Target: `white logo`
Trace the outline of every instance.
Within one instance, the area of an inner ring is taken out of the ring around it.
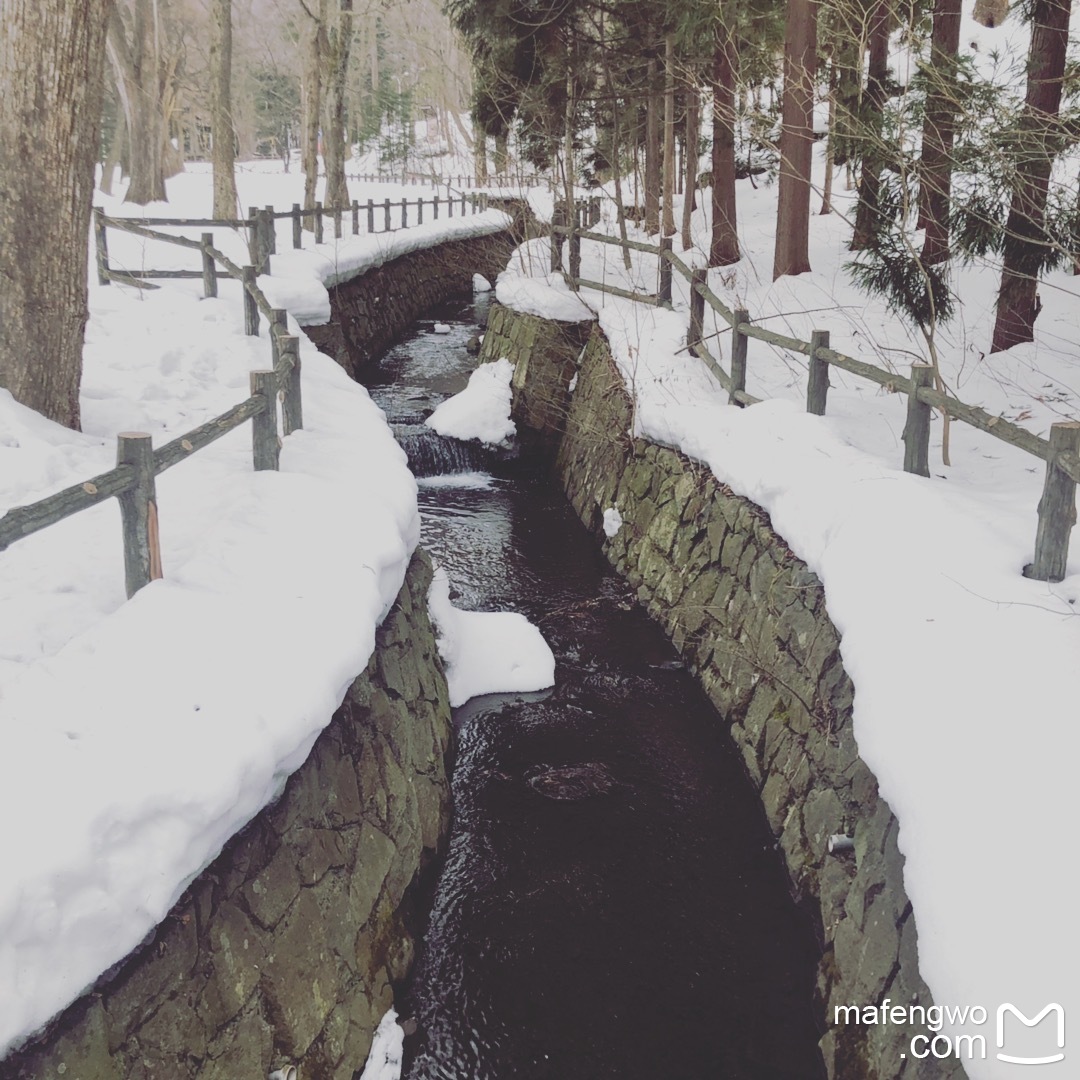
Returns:
[[[1063,1051],[1065,1044],[1065,1016],[1063,1007],[1059,1004],[1053,1003],[1047,1005],[1035,1017],[1030,1019],[1012,1004],[1006,1002],[997,1009],[997,1048],[1002,1048],[1004,1044],[1004,1019],[1007,1012],[1011,1013],[1027,1027],[1035,1027],[1050,1013],[1056,1014],[1057,1022],[1057,1047]],[[1001,1061],[1023,1065],[1036,1065],[1052,1063],[1064,1060],[1065,1056],[1064,1052],[1042,1057],[1019,1057],[998,1052],[996,1056]]]

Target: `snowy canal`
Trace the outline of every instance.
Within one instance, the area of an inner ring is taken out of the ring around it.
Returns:
[[[423,543],[448,573],[458,608],[521,611],[542,630],[557,659],[556,685],[547,693],[478,697],[455,711],[454,819],[447,858],[433,887],[432,913],[411,985],[398,993],[397,1010],[407,1023],[404,1075],[412,1080],[493,1080],[497,1078],[740,1080],[810,1080],[823,1074],[811,1010],[817,949],[807,922],[789,899],[787,878],[759,802],[714,711],[621,579],[612,573],[538,460],[484,461],[457,447],[444,451],[416,431],[424,416],[464,385],[475,362],[464,346],[484,316],[482,295],[433,311],[368,379],[369,388],[427,472],[452,472],[422,483]],[[450,333],[433,333],[435,319],[450,325]]]

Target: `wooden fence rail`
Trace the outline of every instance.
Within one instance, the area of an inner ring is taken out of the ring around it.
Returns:
[[[302,427],[299,339],[288,333],[286,311],[273,308],[257,285],[254,266],[240,267],[212,245],[212,233],[203,233],[199,241],[156,232],[141,224],[110,218],[95,209],[95,236],[103,237],[108,227],[118,227],[156,241],[201,251],[204,269],[192,275],[203,278],[205,296],[216,296],[218,277],[229,277],[241,281],[247,334],[258,334],[260,313],[270,325],[272,367],[251,373],[251,395],[228,410],[154,450],[148,433],[122,432],[117,439],[117,467],[26,506],[12,508],[0,518],[0,552],[21,539],[110,498],[118,498],[121,512],[126,591],[129,597],[152,580],[162,576],[155,477],[250,420],[253,426],[252,441],[253,468],[257,471],[278,468],[280,441],[278,430],[278,402],[281,398],[282,432],[286,436]],[[110,269],[99,242],[98,269],[116,280],[126,276]],[[169,224],[185,224],[178,219],[164,219]],[[207,220],[196,220],[193,225],[205,225]]]
[[[159,279],[209,279],[211,268],[205,257],[202,270],[121,270],[113,267],[109,260],[107,230],[111,228],[152,240],[160,240],[193,250],[204,250],[206,233],[200,241],[155,231],[151,226],[186,226],[194,228],[228,227],[247,229],[250,261],[257,274],[271,274],[271,256],[277,253],[275,221],[288,219],[292,222],[291,237],[294,250],[302,247],[305,221],[310,221],[316,244],[324,241],[326,217],[333,221],[335,238],[342,238],[344,215],[349,215],[353,235],[360,235],[362,203],[355,199],[347,206],[327,207],[317,200],[312,208],[304,209],[296,202],[289,211],[277,211],[271,206],[260,208],[252,206],[246,219],[200,219],[154,218],[132,219],[105,215],[99,207],[94,210],[94,230],[96,249],[96,265],[99,283],[108,284],[112,281],[137,285]],[[432,220],[438,220],[441,208],[451,218],[457,208],[461,216],[485,212],[490,207],[487,192],[456,192],[452,198],[441,197],[376,201],[368,199],[366,205],[366,233],[371,234],[393,232],[392,210],[400,211],[400,228],[408,228],[410,208],[416,209],[416,226],[424,223],[424,205],[431,208]],[[376,209],[382,212],[382,229],[376,229]]]
[[[571,214],[559,203],[551,224],[551,270],[561,269],[564,240],[569,240],[570,262],[563,274],[573,289],[588,288],[655,306],[670,306],[672,269],[689,283],[690,315],[686,349],[703,361],[729,395],[729,402],[747,407],[760,401],[746,391],[748,341],[752,339],[808,357],[807,412],[825,415],[829,385],[828,369],[834,366],[890,390],[908,395],[908,412],[903,436],[905,471],[929,477],[930,410],[934,409],[1022,450],[1047,463],[1042,497],[1039,503],[1034,558],[1024,569],[1025,576],[1040,580],[1059,581],[1065,576],[1070,536],[1076,520],[1076,489],[1080,482],[1080,422],[1052,423],[1048,440],[979,407],[970,405],[934,387],[936,370],[924,364],[913,364],[910,379],[838,352],[830,347],[828,330],[814,330],[808,342],[754,325],[746,309],[730,309],[707,287],[705,270],[691,268],[671,250],[671,238],[663,238],[660,246],[584,230],[584,222],[595,223],[599,215],[586,203],[578,203]],[[580,245],[583,239],[657,256],[658,279],[657,294],[646,294],[580,278]],[[707,304],[732,330],[730,374],[709,351],[704,336],[704,308]]]

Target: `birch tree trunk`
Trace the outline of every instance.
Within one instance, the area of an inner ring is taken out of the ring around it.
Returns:
[[[20,403],[69,428],[80,428],[79,398],[84,332],[87,319],[87,278],[88,236],[101,111],[105,39],[112,0],[0,0],[0,86],[0,148],[0,352],[0,382]]]

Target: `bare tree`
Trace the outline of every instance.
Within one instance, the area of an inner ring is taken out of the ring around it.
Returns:
[[[326,184],[325,201],[328,206],[343,206],[349,203],[345,173],[346,145],[345,120],[345,87],[353,30],[353,0],[337,0],[333,13],[326,21],[326,48],[324,60],[325,96],[325,115],[323,153],[326,171]]]
[[[232,114],[231,74],[232,70],[232,0],[212,0],[210,66],[212,85],[213,183],[214,190],[213,213],[214,218],[233,218],[238,212],[238,197],[235,179],[235,142]]]
[[[113,7],[108,29],[108,55],[115,72],[117,88],[128,131],[130,181],[125,200],[139,204],[165,200],[166,152],[167,134],[166,105],[179,61],[178,54],[169,55],[166,45],[163,15],[159,0],[132,0],[129,8]]]
[[[112,0],[0,0],[0,86],[0,147],[0,275],[0,383],[21,403],[70,428],[80,425],[79,397],[84,333],[87,316],[87,242],[101,110],[105,37]]]

